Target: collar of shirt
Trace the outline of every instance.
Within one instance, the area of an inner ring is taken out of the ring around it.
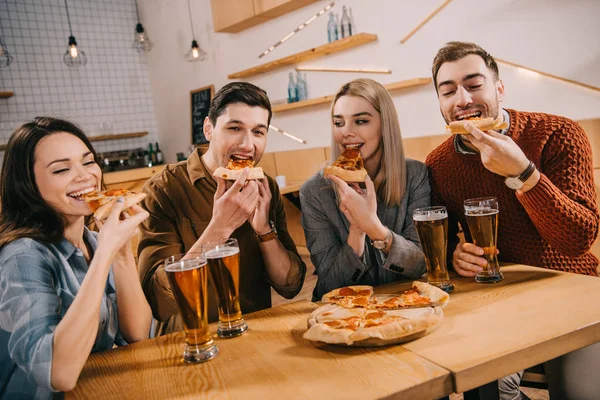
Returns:
[[[456,135],[454,138],[454,145],[455,151],[459,154],[467,155],[471,155],[478,154],[477,152],[471,149],[465,145],[462,139],[461,135]],[[503,114],[504,120],[508,124],[507,128],[503,129],[499,133],[503,135],[507,135],[510,128],[510,115],[505,109],[501,109]]]
[[[77,252],[81,252],[82,251],[73,244],[63,237],[55,246],[58,251],[68,260],[73,254]],[[89,245],[91,250],[92,250],[92,254],[95,253],[97,245],[97,240],[89,230],[87,227],[84,227],[83,237],[85,242]]]
[[[200,179],[208,179],[216,183],[211,177],[209,171],[207,170],[202,158],[199,147],[195,151],[190,154],[187,160],[187,171],[192,185]]]

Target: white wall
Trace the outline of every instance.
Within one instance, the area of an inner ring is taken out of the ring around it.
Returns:
[[[442,0],[338,0],[334,10],[341,13],[342,5],[351,5],[358,32],[376,33],[379,37],[378,42],[304,63],[303,66],[374,68],[389,68],[394,72],[390,75],[308,72],[309,96],[316,97],[332,94],[344,83],[358,77],[367,76],[384,83],[430,75],[431,62],[438,49],[449,40],[475,41],[496,57],[600,87],[600,22],[600,1],[592,0],[454,0],[403,46],[399,40],[440,4]],[[172,161],[176,151],[185,151],[191,141],[189,91],[213,83],[216,90],[228,82],[226,75],[326,43],[328,18],[326,14],[264,58],[258,60],[257,56],[329,2],[321,1],[237,34],[213,33],[209,0],[191,0],[196,38],[210,58],[204,63],[187,63],[183,57],[192,43],[186,0],[140,0],[141,18],[156,47],[149,56],[149,69],[160,140],[164,145],[168,161]],[[500,65],[506,91],[504,106],[519,109],[554,113],[577,119],[600,117],[600,93],[539,76],[530,76],[512,67]],[[309,144],[304,146],[270,131],[267,152],[330,145],[330,124],[327,104],[274,115],[273,124],[306,140]],[[440,115],[434,90],[432,85],[393,93],[404,138],[443,133],[444,122]],[[248,79],[266,90],[272,100],[285,98],[289,73],[294,67],[287,67]]]

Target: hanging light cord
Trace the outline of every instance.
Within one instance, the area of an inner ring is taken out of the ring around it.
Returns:
[[[70,36],[73,36],[71,24],[69,14],[67,3],[67,0],[64,0],[66,11],[68,22],[70,32]]]
[[[193,38],[195,41],[195,35],[193,26],[192,17],[191,9],[190,0],[188,0],[188,6],[190,22],[192,33]]]
[[[135,3],[136,7],[136,11],[137,19],[138,23],[140,23],[139,10],[138,5],[138,1],[136,0]]]

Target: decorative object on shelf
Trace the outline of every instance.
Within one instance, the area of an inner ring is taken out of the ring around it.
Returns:
[[[134,37],[134,41],[132,47],[137,50],[141,52],[150,52],[153,46],[153,42],[149,38],[143,26],[140,21],[139,12],[138,2],[139,1],[135,0],[136,11],[137,21]]]
[[[272,106],[272,112],[275,113],[284,112],[296,109],[308,107],[323,104],[330,104],[333,99],[333,95],[326,96],[315,98],[289,104],[280,104]],[[390,83],[383,85],[388,91],[392,91],[426,85],[432,83],[432,78],[427,77],[425,78],[416,78]]]
[[[334,72],[357,73],[362,73],[385,74],[390,74],[393,72],[389,69],[374,69],[366,68],[368,69],[362,68],[330,68],[308,67],[295,67],[296,71],[301,71],[324,72]]]
[[[342,38],[346,38],[352,36],[353,32],[353,28],[348,15],[346,6],[343,6],[342,11],[342,16],[340,24],[340,37]]]
[[[339,39],[338,30],[338,26],[336,22],[334,13],[331,10],[329,13],[329,20],[327,26],[328,39],[328,43],[334,42],[335,41]]]
[[[577,81],[548,73],[508,61],[500,59],[494,57],[497,63],[501,63],[515,67],[519,69],[527,71],[531,73],[538,74],[547,77],[562,81],[568,83],[591,89],[595,91],[600,91],[600,87],[595,86]]]
[[[297,86],[295,82],[294,81],[293,73],[291,71],[289,74],[288,86],[287,90],[288,96],[288,103],[293,103],[299,101],[298,97]]]
[[[83,66],[87,64],[87,58],[84,52],[77,47],[77,43],[72,31],[69,13],[68,9],[67,0],[64,0],[66,12],[69,28],[70,34],[68,44],[68,48],[63,57],[64,63],[69,67],[75,68]]]
[[[269,125],[269,128],[274,130],[291,139],[303,144],[307,144],[307,142],[306,141],[295,136],[279,128],[274,126],[272,125],[273,124]]]
[[[190,1],[188,0],[188,6],[190,22],[193,40],[192,41],[191,48],[187,54],[186,52],[185,59],[191,62],[198,61],[204,61],[207,57],[207,53],[202,50],[195,39],[195,35],[193,25],[191,8]]]
[[[427,23],[446,6],[453,0],[446,0],[431,13],[416,27],[399,42],[403,45],[407,41],[419,30]]]
[[[306,75],[302,76],[302,72],[297,72],[296,87],[298,101],[308,100],[308,90],[306,78]]]
[[[349,20],[351,28],[352,34],[353,34],[357,32],[357,28],[355,24],[355,20],[354,20],[352,12],[352,9],[349,5],[348,10],[349,16]]]
[[[9,52],[7,47],[3,39],[2,38],[2,30],[0,25],[0,68],[8,67],[12,62],[13,61],[13,57]]]
[[[5,92],[0,92],[0,98],[8,98],[13,96],[15,94],[11,91],[3,91]]]
[[[199,145],[208,143],[203,131],[204,121],[208,114],[210,103],[214,95],[214,85],[210,85],[191,91],[190,90],[191,118],[191,143],[194,145]]]
[[[235,73],[227,75],[229,79],[235,79],[246,78],[290,65],[296,65],[303,61],[317,58],[339,52],[378,40],[377,34],[359,33],[350,37],[316,47],[276,60]]]
[[[295,30],[291,32],[279,41],[270,47],[265,51],[258,56],[258,58],[261,58],[268,54],[272,51],[277,47],[289,39],[293,36],[298,32],[303,29],[333,7],[335,4],[335,2],[331,2],[331,3],[310,18],[306,21],[298,26]]]

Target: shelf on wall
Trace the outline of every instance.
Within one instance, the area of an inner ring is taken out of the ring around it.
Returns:
[[[134,133],[111,134],[102,135],[96,136],[88,136],[88,138],[91,142],[111,140],[125,139],[130,138],[142,137],[148,135],[148,132],[132,132]],[[5,150],[7,145],[0,144],[0,151]]]
[[[287,66],[296,64],[308,60],[339,52],[378,40],[377,34],[360,33],[355,35],[304,51],[276,60],[263,64],[238,72],[228,75],[228,79],[237,79],[246,78]]]
[[[13,96],[14,94],[14,92],[10,91],[0,91],[0,98],[9,98]]]
[[[292,103],[277,105],[272,107],[272,112],[275,113],[288,111],[301,108],[308,107],[320,104],[331,103],[335,95],[329,95],[321,97]],[[425,85],[432,82],[432,78],[414,78],[412,79],[404,80],[382,85],[389,91],[393,91],[401,89]]]

